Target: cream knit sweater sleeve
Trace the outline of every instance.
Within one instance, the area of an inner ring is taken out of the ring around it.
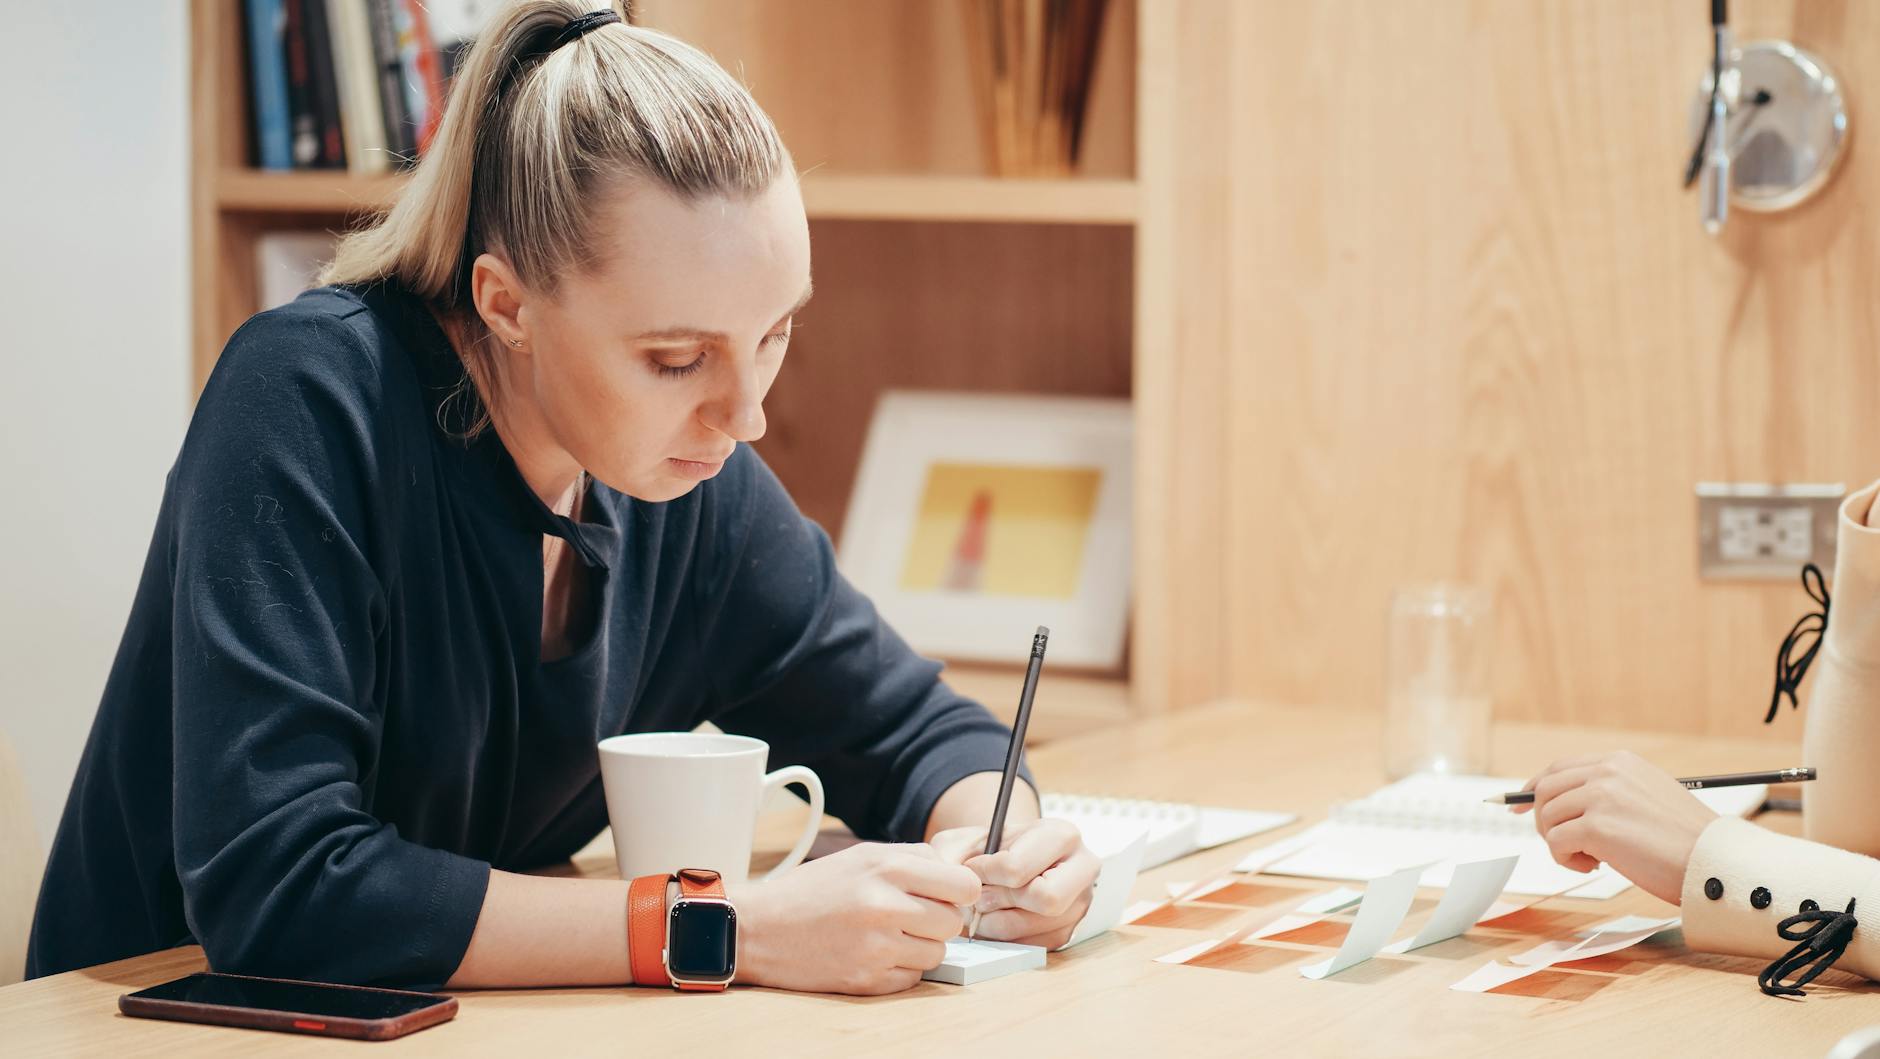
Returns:
[[[1853,898],[1859,923],[1855,939],[1835,966],[1880,980],[1880,859],[1880,766],[1880,528],[1868,524],[1880,481],[1849,497],[1840,511],[1837,559],[1828,629],[1807,679],[1813,684],[1804,718],[1804,763],[1820,770],[1818,779],[1804,786],[1804,839],[1778,835],[1745,820],[1721,817],[1702,832],[1687,868],[1682,891],[1685,937],[1693,948],[1774,959],[1796,944],[1778,937],[1777,924],[1810,901],[1824,909],[1843,910]]]

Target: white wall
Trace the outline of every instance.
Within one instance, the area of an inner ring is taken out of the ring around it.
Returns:
[[[189,413],[186,0],[55,2],[9,3],[0,40],[0,99],[5,99],[0,174],[0,489],[0,726],[22,764],[42,847],[49,845],[123,627],[150,537],[162,487]]]

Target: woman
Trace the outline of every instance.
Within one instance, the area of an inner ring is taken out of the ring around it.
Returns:
[[[1606,862],[1651,894],[1681,906],[1685,939],[1695,949],[1776,959],[1762,977],[1767,992],[1798,993],[1794,980],[1827,963],[1846,939],[1833,967],[1880,979],[1880,844],[1880,772],[1873,767],[1874,748],[1880,747],[1880,511],[1878,482],[1847,498],[1840,511],[1834,604],[1814,667],[1816,681],[1805,722],[1804,764],[1818,768],[1819,779],[1804,785],[1804,839],[1779,835],[1740,819],[1718,817],[1667,774],[1628,753],[1558,761],[1532,783],[1536,823],[1559,863],[1582,871]]]
[[[807,223],[789,155],[749,94],[697,50],[572,0],[522,0],[497,14],[460,69],[439,139],[386,219],[343,242],[321,288],[243,325],[212,372],[169,480],[144,578],[51,854],[31,941],[29,978],[197,940],[217,970],[336,981],[454,987],[628,983],[627,883],[515,874],[566,858],[607,825],[594,743],[620,731],[687,730],[706,720],[769,740],[774,761],[808,762],[826,780],[829,808],[864,836],[913,844],[858,846],[729,894],[739,910],[739,980],[788,988],[876,993],[908,987],[939,960],[967,905],[979,905],[984,936],[1055,945],[1085,911],[1097,865],[1068,824],[1038,823],[1035,796],[1020,791],[1005,853],[970,856],[993,800],[1008,734],[984,709],[951,693],[835,571],[830,547],[748,446],[765,432],[762,404],[811,287]]]

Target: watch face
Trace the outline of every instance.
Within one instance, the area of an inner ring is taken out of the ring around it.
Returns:
[[[735,967],[736,937],[736,913],[730,905],[722,902],[682,899],[674,904],[670,912],[667,959],[668,969],[675,978],[715,981],[731,977]]]

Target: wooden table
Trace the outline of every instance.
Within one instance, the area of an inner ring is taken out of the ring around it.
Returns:
[[[1758,963],[1662,946],[1631,950],[1636,960],[1573,973],[1586,997],[1576,1000],[1457,993],[1446,988],[1487,960],[1529,948],[1541,938],[1475,933],[1404,956],[1380,958],[1322,982],[1300,978],[1296,967],[1330,949],[1272,943],[1265,970],[1235,971],[1159,965],[1152,958],[1213,933],[1131,926],[1052,959],[1048,969],[964,988],[925,984],[898,996],[864,999],[744,989],[712,997],[623,988],[465,992],[455,1021],[369,1050],[375,1055],[420,1052],[478,1055],[641,1053],[649,1046],[699,1053],[1023,1055],[1186,1053],[1204,1055],[1459,1055],[1518,1052],[1524,1055],[1823,1055],[1843,1034],[1880,1021],[1880,993],[1852,975],[1830,971],[1801,1003],[1762,996],[1754,983]],[[1056,789],[1291,810],[1310,823],[1334,800],[1361,795],[1380,783],[1379,723],[1375,715],[1223,704],[1117,726],[1041,747],[1032,756],[1037,775]],[[117,995],[204,968],[200,950],[187,947],[0,989],[0,1053],[237,1055],[263,1045],[282,1054],[361,1048],[350,1042],[123,1018],[115,1009]],[[1625,746],[1677,773],[1712,773],[1783,765],[1798,756],[1793,745],[1507,724],[1496,729],[1492,752],[1496,772],[1525,776],[1560,755]],[[1207,852],[1143,874],[1136,897],[1163,896],[1169,880],[1202,878],[1230,867],[1246,850],[1290,832],[1278,832]],[[1551,900],[1546,908],[1611,915],[1667,912],[1666,905],[1635,889],[1608,902]],[[568,870],[582,874],[609,873],[611,857],[595,846]],[[1260,883],[1315,893],[1327,884],[1263,876]],[[1290,900],[1239,913],[1238,923],[1258,922],[1289,906]],[[1796,818],[1782,814],[1766,823],[1793,831]]]

